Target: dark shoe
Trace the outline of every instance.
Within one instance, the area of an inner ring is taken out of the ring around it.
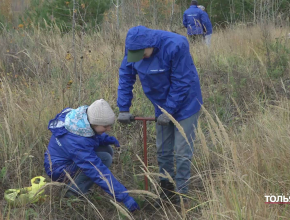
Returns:
[[[175,194],[174,189],[175,191],[175,187],[174,187],[173,183],[171,183],[167,180],[162,180],[160,185],[162,190],[160,194],[160,198],[166,200],[167,198],[171,199]]]
[[[174,187],[173,183],[171,183],[167,180],[161,180],[160,185],[162,190],[159,197],[161,197],[160,198],[156,200],[154,206],[157,208],[161,207],[161,200],[165,202],[169,202],[168,200],[169,198],[170,202],[174,202],[174,199],[176,195],[174,191]]]
[[[190,205],[190,200],[188,198],[182,197],[183,205],[183,206],[185,209],[185,210],[189,209],[191,204]],[[181,206],[181,201],[180,196],[176,196],[176,198],[173,204],[177,207],[181,207],[182,205]]]

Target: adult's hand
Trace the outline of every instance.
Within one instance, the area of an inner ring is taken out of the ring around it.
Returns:
[[[160,115],[157,119],[157,124],[160,125],[167,126],[168,125],[170,121],[169,117],[165,114],[164,113]]]
[[[120,112],[118,116],[118,121],[121,123],[127,124],[130,123],[133,117],[129,112]]]

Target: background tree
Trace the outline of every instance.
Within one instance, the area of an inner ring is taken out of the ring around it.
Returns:
[[[73,1],[69,0],[66,1],[60,0],[47,1],[31,0],[31,5],[29,9],[25,13],[24,19],[25,18],[36,24],[39,23],[42,25],[49,24],[56,24],[60,27],[65,31],[71,30],[72,26],[72,22],[73,13],[75,18],[76,24],[76,28],[85,27],[86,29],[90,29],[95,27],[102,21],[104,12],[109,9],[110,5],[110,1],[104,0],[77,0],[75,5],[75,9],[73,9]]]

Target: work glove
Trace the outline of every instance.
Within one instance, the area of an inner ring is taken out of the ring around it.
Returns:
[[[157,119],[157,124],[160,125],[167,126],[168,125],[170,121],[169,117],[165,114],[164,113],[160,115]]]
[[[129,112],[120,112],[118,116],[118,121],[121,123],[127,124],[130,123],[133,117]]]
[[[128,196],[124,201],[124,204],[129,211],[132,212],[137,211],[135,210],[140,210],[139,206],[136,202],[132,197]]]

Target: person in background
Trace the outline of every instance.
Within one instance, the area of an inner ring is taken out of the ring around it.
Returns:
[[[197,123],[202,102],[202,96],[198,74],[189,50],[189,44],[187,38],[181,35],[166,31],[149,29],[143,26],[138,26],[130,29],[127,34],[125,45],[125,54],[119,72],[119,82],[117,103],[120,111],[118,121],[122,123],[130,123],[132,116],[130,113],[130,108],[133,95],[132,90],[138,74],[144,92],[147,97],[155,107],[155,116],[157,119],[156,130],[157,134],[156,141],[159,172],[164,175],[166,170],[176,182],[176,187],[165,177],[160,178],[160,185],[163,190],[160,195],[161,199],[165,200],[170,199],[172,203],[179,205],[179,196],[175,196],[174,191],[186,196],[188,192],[191,167],[191,160],[193,156],[193,141],[195,137],[194,127],[197,127]],[[182,126],[189,141],[189,145],[168,116],[159,109],[159,106],[166,110]],[[176,175],[174,169],[174,157],[176,160]],[[160,200],[156,200],[156,206],[160,206]],[[189,204],[187,199],[184,204]]]
[[[115,121],[115,115],[109,104],[104,99],[94,101],[90,106],[81,106],[76,109],[68,108],[63,109],[57,116],[48,123],[48,128],[52,133],[45,156],[44,166],[47,174],[53,181],[64,182],[66,179],[66,172],[74,179],[74,183],[69,183],[65,197],[76,196],[87,193],[94,183],[98,185],[109,194],[115,197],[118,202],[123,202],[126,207],[132,212],[140,208],[133,198],[128,195],[127,190],[112,174],[109,169],[112,162],[113,152],[111,145],[120,147],[118,140],[115,137],[109,136],[104,132],[110,131],[111,127]]]
[[[198,3],[197,0],[192,0],[191,5],[184,13],[183,16],[183,24],[186,29],[187,27],[187,33],[192,42],[196,41],[200,41],[202,40],[204,36],[211,35],[212,33],[212,25],[208,16],[206,12],[197,7]]]
[[[210,47],[211,41],[212,34],[208,34],[207,36],[206,31],[206,29],[204,25],[203,27],[204,33],[204,37],[205,43],[208,47],[209,45]],[[205,7],[201,5],[198,5],[198,9],[199,8],[205,12],[206,14],[205,10]]]
[[[205,11],[205,7],[201,5],[198,5],[197,7],[202,10]]]

